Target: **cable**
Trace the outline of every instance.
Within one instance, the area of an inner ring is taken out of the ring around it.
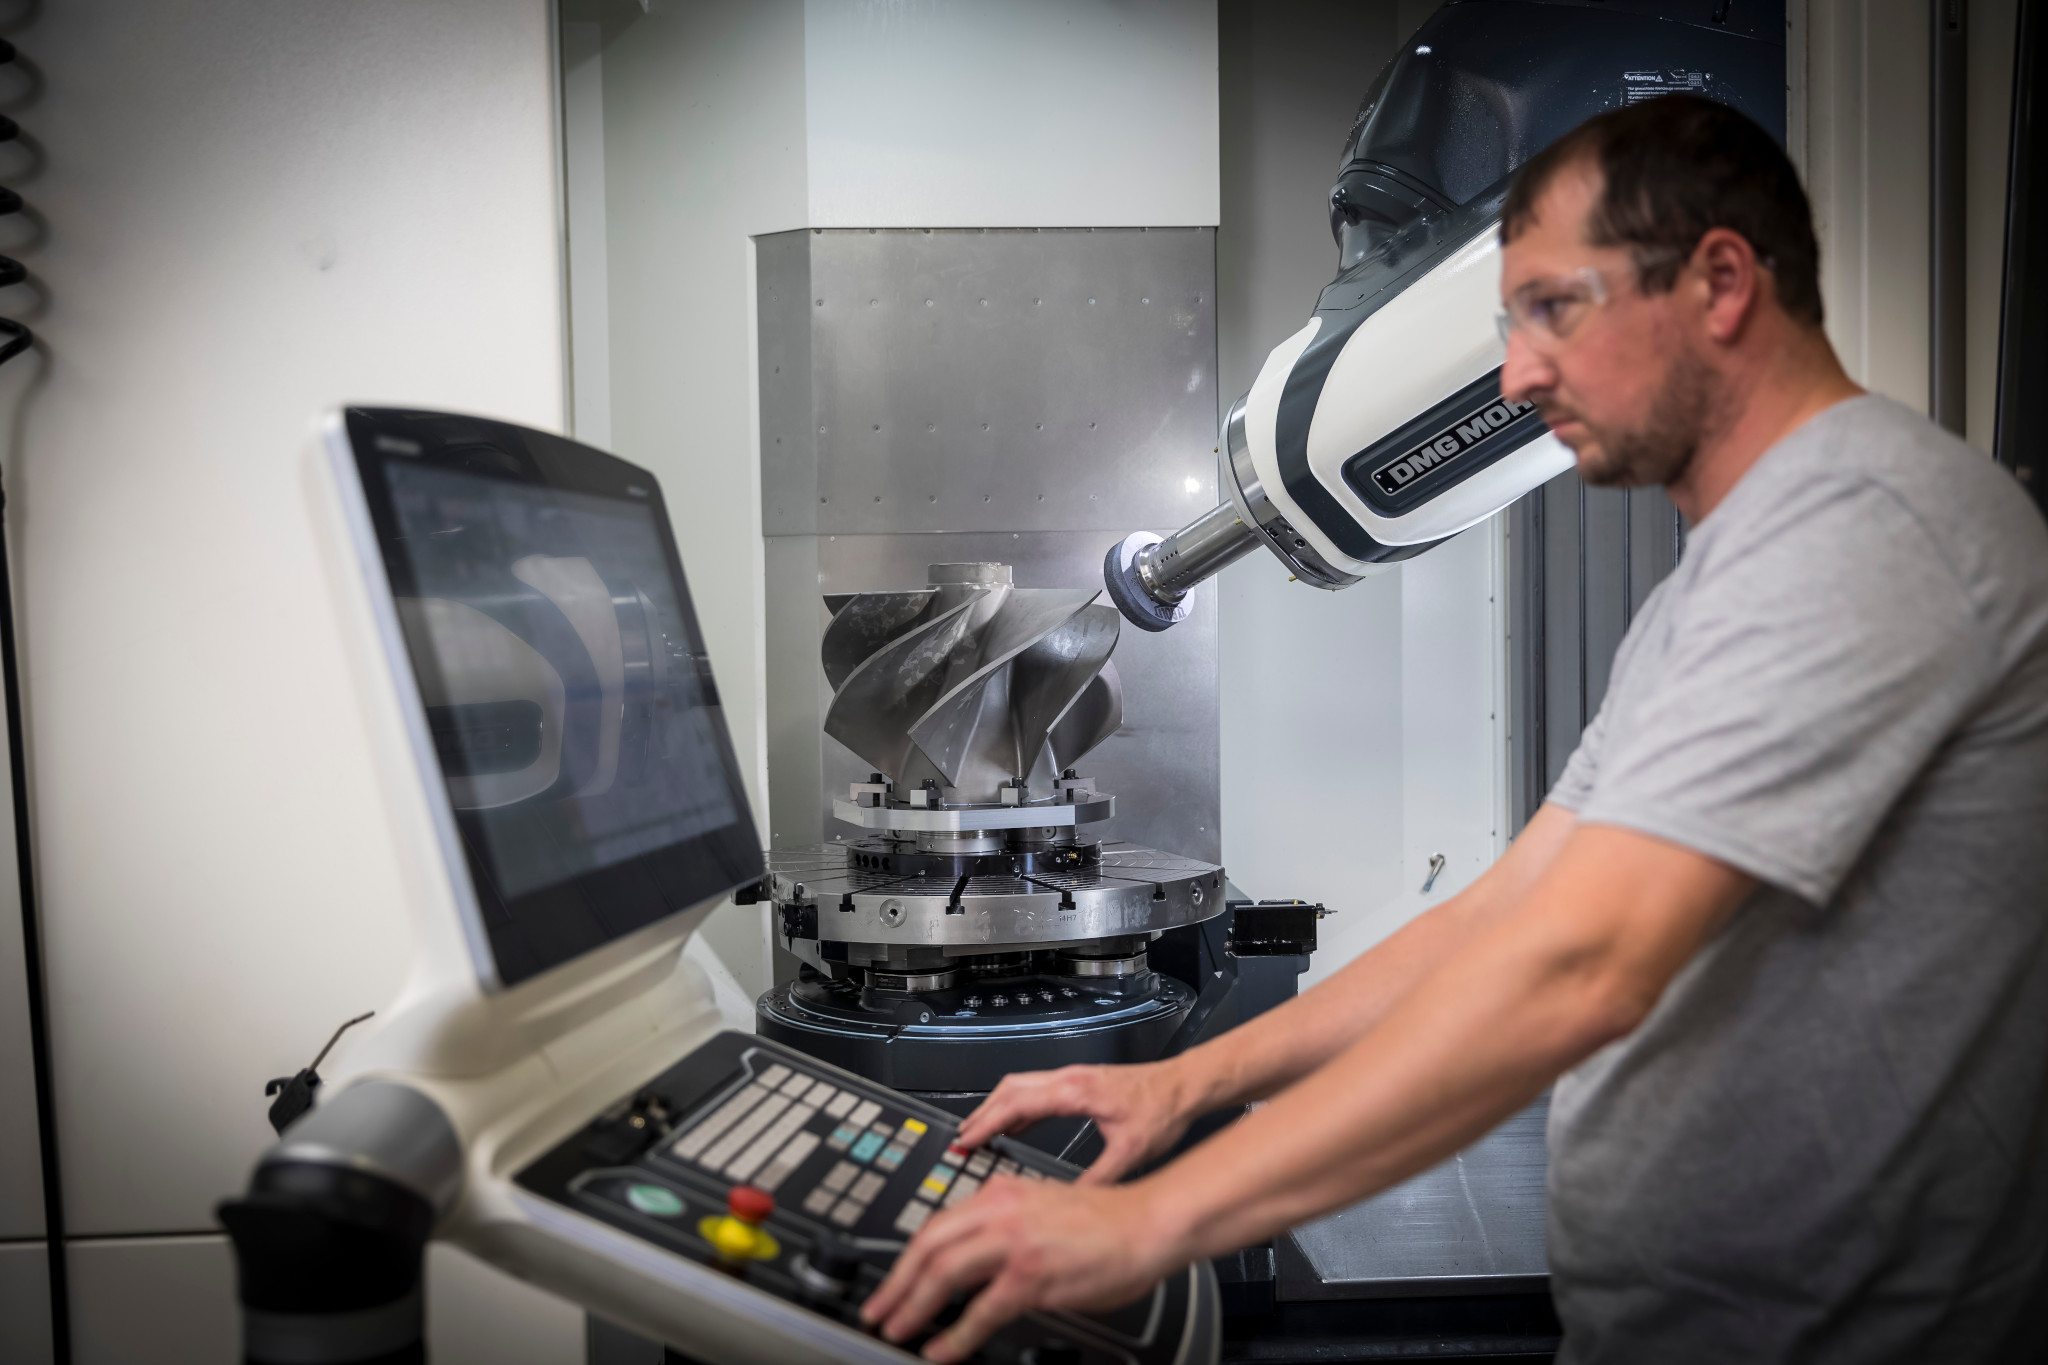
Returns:
[[[46,1262],[50,1295],[52,1349],[54,1365],[70,1365],[71,1353],[66,1246],[40,929],[30,839],[29,798],[11,576],[6,546],[4,486],[0,486],[0,681],[4,681],[5,716],[25,964],[26,989],[44,1192]],[[30,349],[35,337],[27,325],[0,317],[0,365]],[[0,288],[22,283],[29,273],[19,261],[0,255]],[[0,188],[0,217],[22,212],[24,200],[12,189]],[[0,115],[0,143],[18,139],[21,130],[13,120]],[[14,45],[0,38],[0,65],[12,64],[16,56]]]

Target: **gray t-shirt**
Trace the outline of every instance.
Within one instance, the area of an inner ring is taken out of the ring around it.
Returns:
[[[1674,980],[1643,1025],[1559,1079],[1552,1100],[1549,1252],[1569,1363],[2008,1361],[2042,1275],[2048,1236],[2048,528],[2009,475],[1908,409],[1874,396],[1830,407],[1770,449],[1690,536],[1680,565],[1650,598],[1619,650],[1606,700],[1550,798],[1588,821],[1621,826],[1696,850],[1756,876],[1762,885]]]

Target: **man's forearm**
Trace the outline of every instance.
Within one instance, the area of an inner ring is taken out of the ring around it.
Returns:
[[[1188,1113],[1203,1113],[1267,1098],[1329,1062],[1378,1024],[1397,1001],[1463,943],[1507,912],[1549,865],[1576,822],[1573,812],[1547,805],[1540,809],[1506,855],[1465,891],[1418,917],[1312,990],[1175,1059]]]
[[[1185,1257],[1215,1254],[1363,1198],[1461,1149],[1530,1099],[1559,1072],[1639,1023],[1672,977],[1749,891],[1751,879],[1697,854],[1661,847],[1641,836],[1603,829],[1573,848],[1554,882],[1530,904],[1479,934],[1395,1002],[1376,1027],[1341,1053],[1321,1073],[1133,1187],[1132,1194],[1156,1202],[1161,1231]]]
[[[1326,1064],[1379,1022],[1396,1000],[1468,935],[1470,915],[1456,902],[1446,902],[1417,918],[1318,986],[1176,1059],[1190,1113],[1204,1113],[1268,1098]]]

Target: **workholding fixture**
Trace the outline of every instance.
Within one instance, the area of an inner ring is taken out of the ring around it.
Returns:
[[[862,833],[808,849],[771,851],[763,891],[774,904],[777,940],[805,964],[798,980],[766,993],[757,1008],[760,1031],[838,1064],[931,1097],[966,1103],[1010,1070],[1080,1060],[1144,1060],[1159,1056],[1195,1001],[1188,985],[1150,969],[1146,946],[1159,932],[1209,919],[1224,910],[1223,869],[1211,863],[1084,835],[1083,827],[1112,817],[1116,801],[1074,766],[1123,724],[1123,693],[1112,661],[1120,618],[1094,591],[1016,588],[1008,564],[934,564],[925,589],[832,596],[820,655],[833,695],[823,728],[876,770],[833,802],[834,816]]]

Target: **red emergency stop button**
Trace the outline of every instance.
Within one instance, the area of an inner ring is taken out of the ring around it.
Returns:
[[[750,1185],[736,1185],[730,1190],[728,1198],[728,1211],[731,1216],[756,1227],[763,1222],[773,1213],[775,1207],[774,1196],[767,1191]]]

